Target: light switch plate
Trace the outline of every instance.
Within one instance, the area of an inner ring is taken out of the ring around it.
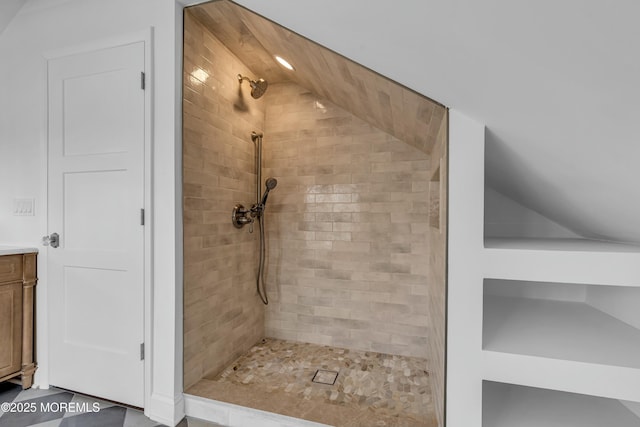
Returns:
[[[14,206],[13,213],[14,216],[35,216],[34,206],[36,200],[32,198],[15,198],[13,205]]]

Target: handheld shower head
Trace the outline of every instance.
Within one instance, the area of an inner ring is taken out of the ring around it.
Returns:
[[[271,177],[265,181],[265,184],[266,190],[261,201],[261,205],[264,206],[266,203],[269,192],[277,186],[277,181],[275,178]]]
[[[241,85],[243,80],[247,80],[250,84],[251,88],[251,96],[255,99],[257,99],[264,95],[266,91],[268,86],[268,82],[261,78],[257,80],[252,80],[238,73],[237,77]]]
[[[275,178],[271,177],[265,181],[265,185],[268,190],[270,190],[274,189],[277,185],[277,181]]]

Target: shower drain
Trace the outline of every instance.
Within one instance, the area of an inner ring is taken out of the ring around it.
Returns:
[[[334,385],[338,375],[339,371],[333,371],[318,369],[312,378],[312,382],[329,385]]]

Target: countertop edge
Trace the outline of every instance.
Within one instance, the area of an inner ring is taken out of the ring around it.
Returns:
[[[32,253],[37,253],[40,251],[36,248],[30,247],[4,246],[0,245],[0,256],[8,255],[12,255]]]

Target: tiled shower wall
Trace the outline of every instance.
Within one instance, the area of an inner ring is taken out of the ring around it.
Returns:
[[[448,157],[448,113],[441,124],[437,136],[436,143],[431,153],[431,169],[432,173],[429,185],[431,206],[438,211],[430,210],[431,220],[437,214],[437,221],[431,221],[428,235],[429,247],[428,281],[429,309],[429,323],[428,368],[435,410],[440,426],[444,426],[445,373],[446,327],[447,257],[447,231]]]
[[[216,373],[246,351],[264,336],[264,308],[255,291],[255,262],[257,254],[257,233],[249,234],[247,227],[241,230],[234,228],[230,220],[232,207],[238,202],[248,205],[255,201],[255,164],[254,147],[249,136],[253,130],[260,131],[264,124],[264,100],[255,100],[249,96],[249,85],[238,86],[237,73],[254,76],[247,68],[187,12],[185,16],[184,75],[183,187],[184,209],[184,383],[185,390],[206,375]]]
[[[430,156],[369,125],[327,101],[319,99],[300,86],[286,83],[269,86],[266,114],[264,175],[278,178],[278,186],[269,197],[266,220],[268,255],[267,285],[271,303],[267,308],[266,335],[271,337],[412,356],[428,357],[427,342],[429,332],[428,257]]]

